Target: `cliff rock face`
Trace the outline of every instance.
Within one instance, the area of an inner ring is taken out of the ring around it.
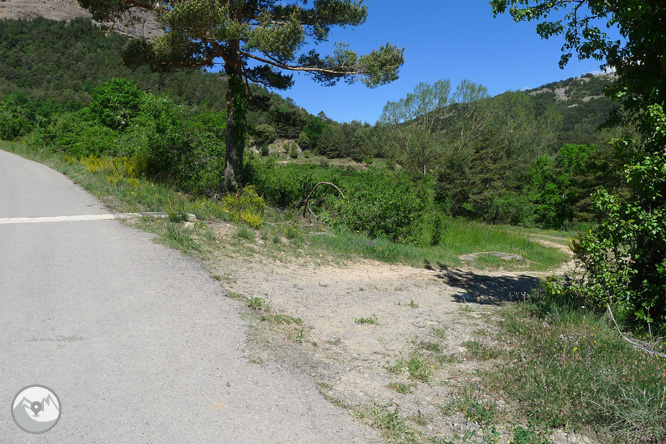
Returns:
[[[90,15],[85,9],[81,8],[76,0],[0,0],[0,19],[33,19],[39,17],[47,19],[62,21],[69,21],[75,18],[84,17],[90,17]],[[162,30],[149,14],[143,13],[138,13],[137,20],[118,23],[114,24],[111,29],[116,32],[126,35],[133,38],[144,37],[148,39],[154,36],[162,34]],[[104,23],[104,27],[112,24]]]

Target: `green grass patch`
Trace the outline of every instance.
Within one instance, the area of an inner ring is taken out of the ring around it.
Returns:
[[[407,422],[404,418],[400,417],[398,409],[392,409],[385,405],[380,405],[374,404],[366,408],[357,410],[356,415],[360,418],[369,420],[372,426],[381,431],[382,436],[387,443],[404,444],[416,444],[422,442],[419,435]]]
[[[481,256],[470,264],[483,268],[525,269],[540,271],[551,269],[560,265],[568,258],[567,254],[554,248],[546,247],[530,240],[520,234],[512,233],[496,227],[471,221],[453,220],[447,230],[441,245],[428,247],[402,243],[396,243],[383,239],[374,239],[342,229],[333,229],[333,235],[311,235],[309,239],[311,248],[318,249],[334,254],[343,259],[349,259],[358,256],[390,263],[403,263],[417,267],[428,266],[436,269],[463,265],[458,257],[462,255],[479,252],[497,251],[521,255],[525,260],[521,262],[512,262],[489,256]]]
[[[267,310],[268,308],[268,304],[267,300],[259,297],[252,297],[250,298],[246,298],[246,304],[249,309],[256,311],[260,311]]]
[[[666,442],[666,361],[662,358],[641,351],[622,340],[605,319],[580,311],[557,308],[543,318],[534,316],[529,303],[504,308],[501,313],[499,341],[505,345],[507,359],[493,371],[485,371],[482,375],[486,389],[503,392],[518,407],[520,415],[530,423],[550,428],[566,428],[576,430],[594,430],[606,443]],[[662,343],[657,350],[663,353],[666,349],[666,344]]]
[[[437,343],[433,342],[423,341],[421,341],[417,343],[417,347],[421,350],[427,352],[438,354],[442,353],[443,349],[441,345]]]
[[[429,382],[431,379],[431,373],[433,365],[422,356],[422,354],[417,351],[415,351],[410,354],[408,358],[401,357],[392,364],[388,361],[386,367],[388,372],[394,375],[398,375],[405,372],[409,375],[411,379],[422,382]]]
[[[419,353],[416,352],[411,355],[409,360],[407,362],[407,369],[409,373],[411,378],[423,382],[429,382],[431,378],[431,373],[432,365],[422,359]]]
[[[305,324],[301,318],[296,318],[292,316],[288,315],[280,314],[268,314],[266,315],[262,315],[260,319],[263,321],[275,323],[275,324],[290,325],[294,324],[299,326],[303,326]]]
[[[237,229],[236,233],[237,237],[246,241],[250,242],[254,242],[255,240],[255,235],[254,230],[251,229],[244,225],[240,225]]]
[[[467,354],[473,358],[480,360],[485,360],[494,359],[498,357],[502,354],[500,350],[486,344],[476,341],[466,341],[461,344],[467,349]]]
[[[462,413],[466,418],[483,426],[493,425],[496,421],[496,417],[498,416],[499,408],[494,400],[484,399],[466,390],[460,397],[450,402],[448,405],[440,407],[443,413],[450,414],[454,409]]]

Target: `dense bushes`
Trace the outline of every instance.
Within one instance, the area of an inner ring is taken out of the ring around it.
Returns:
[[[618,140],[619,149],[625,152],[628,158],[634,158],[625,169],[625,180],[629,188],[628,192],[618,196],[601,189],[595,194],[594,205],[605,216],[600,222],[573,242],[573,252],[578,263],[584,267],[585,273],[581,276],[575,276],[569,284],[555,280],[545,287],[544,293],[547,300],[563,301],[587,307],[602,312],[610,307],[618,318],[628,324],[655,325],[665,328],[666,322],[666,120],[662,106],[653,105],[642,115],[644,139],[642,143],[624,139]]]
[[[389,172],[384,170],[372,169],[359,175],[353,180],[346,180],[344,186],[345,197],[334,195],[330,197],[330,205],[324,209],[324,220],[334,225],[342,225],[354,231],[365,234],[372,238],[378,237],[400,242],[418,239],[417,224],[428,206],[428,201],[420,196],[419,187],[415,186],[406,174],[399,172]]]
[[[29,139],[32,145],[75,158],[91,156],[139,156],[147,161],[146,174],[160,180],[175,184],[189,192],[209,195],[220,191],[224,164],[224,135],[226,124],[225,114],[211,111],[197,112],[188,107],[176,105],[171,99],[140,91],[132,81],[113,79],[99,86],[93,94],[91,105],[78,111],[60,114],[36,128]]]
[[[176,103],[191,107],[197,112],[207,109],[217,111],[226,109],[226,80],[217,73],[211,73],[198,70],[183,70],[169,74],[152,72],[146,67],[131,69],[123,65],[120,53],[127,43],[129,38],[115,33],[106,32],[93,24],[89,19],[79,18],[66,22],[61,22],[37,18],[33,20],[0,20],[0,97],[8,95],[18,90],[24,91],[31,99],[42,97],[42,101],[51,101],[62,104],[70,111],[74,111],[90,103],[98,86],[114,78],[128,80],[118,80],[105,86],[110,91],[123,82],[134,81],[140,90],[171,97]],[[279,137],[297,138],[305,124],[309,114],[288,100],[255,85],[251,85],[253,99],[249,105],[248,124],[251,128],[264,123],[275,128]],[[0,122],[4,118],[0,110]],[[1,125],[0,130],[9,126]]]
[[[321,221],[334,226],[341,226],[373,238],[383,238],[400,242],[406,241],[419,244],[428,244],[431,240],[430,230],[432,225],[441,222],[434,215],[431,186],[426,182],[415,185],[404,172],[373,168],[367,171],[344,170],[337,168],[323,168],[312,165],[276,165],[272,158],[265,161],[253,161],[251,165],[251,177],[261,193],[270,204],[285,208],[302,208],[305,199],[318,182],[332,182],[341,189],[344,197],[335,188],[328,186],[318,187],[309,204]]]
[[[565,144],[556,156],[541,156],[536,159],[529,173],[530,182],[526,193],[535,206],[534,211],[534,223],[542,227],[549,228],[561,228],[573,223],[589,223],[594,221],[598,213],[593,207],[591,198],[593,190],[598,187],[603,186],[610,190],[617,190],[621,185],[620,168],[611,148],[572,144]]]

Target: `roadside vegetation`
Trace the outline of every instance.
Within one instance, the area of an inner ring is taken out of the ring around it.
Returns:
[[[403,263],[419,267],[429,266],[439,268],[468,264],[483,268],[502,267],[512,269],[547,270],[556,268],[567,258],[565,253],[530,240],[528,236],[481,223],[447,218],[442,220],[438,234],[442,240],[433,246],[430,238],[422,245],[405,242],[395,242],[383,237],[373,237],[368,233],[340,224],[328,228],[326,224],[305,222],[302,218],[300,208],[285,210],[267,207],[253,187],[246,187],[241,194],[241,218],[243,223],[237,232],[237,250],[248,252],[248,245],[255,245],[260,240],[262,244],[262,254],[304,254],[321,260],[321,253],[334,260],[347,260],[357,258],[373,259],[391,263]],[[135,165],[125,159],[88,157],[77,159],[31,148],[19,143],[0,142],[0,148],[44,163],[66,174],[117,212],[132,213],[163,212],[169,215],[168,219],[142,218],[139,225],[161,235],[168,244],[194,254],[201,254],[215,242],[211,227],[220,222],[238,223],[238,197],[234,195],[214,199],[187,194],[160,183],[136,176]],[[463,263],[459,256],[480,251],[503,251],[520,255],[524,259],[518,262],[494,260],[484,256]],[[187,219],[187,214],[194,214],[199,221],[194,231],[184,228],[181,223]]]
[[[372,404],[354,408],[356,415],[380,430],[386,442],[549,444],[555,431],[575,432],[605,443],[660,443],[666,441],[666,343],[663,338],[666,315],[666,283],[665,92],[658,42],[648,38],[660,24],[660,8],[625,8],[611,13],[602,2],[592,2],[628,36],[622,49],[593,27],[579,32],[577,20],[565,26],[546,22],[537,29],[547,37],[570,30],[565,48],[586,57],[604,58],[617,68],[617,80],[591,76],[568,80],[527,92],[508,92],[491,99],[482,86],[465,80],[452,91],[450,82],[422,83],[398,102],[388,102],[379,124],[338,124],[321,113],[313,117],[287,100],[256,87],[247,115],[248,143],[234,148],[250,153],[239,166],[245,186],[233,194],[225,188],[226,82],[203,73],[169,75],[123,68],[117,55],[125,40],[96,29],[86,20],[59,23],[0,21],[0,52],[3,76],[0,86],[0,148],[44,163],[65,173],[118,213],[165,212],[166,218],[139,217],[134,224],[159,235],[159,241],[206,261],[220,254],[236,257],[305,258],[314,265],[363,258],[446,271],[459,267],[547,271],[558,267],[568,256],[539,242],[570,246],[581,273],[544,279],[540,288],[520,301],[482,315],[494,328],[464,342],[465,359],[476,363],[451,401],[439,407],[443,416],[459,415],[475,426],[451,441],[427,435],[428,417],[403,415],[398,405]],[[386,362],[385,371],[396,379],[386,387],[400,396],[417,396],[419,386],[444,384],[433,375],[463,358],[444,351],[445,330],[408,344],[409,352]],[[251,312],[295,342],[304,343],[309,329],[300,318],[273,311],[266,297],[238,295]],[[543,18],[553,6],[544,0],[534,5],[508,8],[517,21]],[[371,333],[390,326],[370,309],[349,322]],[[486,255],[462,260],[463,254],[504,252],[522,258],[509,261]],[[494,13],[502,13],[515,1],[492,0]],[[470,303],[458,309],[460,317],[478,315]],[[603,131],[597,128],[610,114],[614,117]],[[47,55],[62,52],[61,63]],[[420,305],[411,299],[407,306],[417,311]],[[617,103],[601,97],[605,90]],[[198,219],[186,225],[190,213]]]

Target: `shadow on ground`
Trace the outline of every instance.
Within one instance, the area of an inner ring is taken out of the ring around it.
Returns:
[[[461,291],[453,295],[456,302],[463,303],[474,303],[488,305],[496,305],[506,302],[519,300],[539,286],[541,280],[537,277],[528,275],[514,275],[494,276],[457,269],[452,269],[443,264],[434,265],[426,263],[426,268],[435,272],[437,277],[450,286]]]

